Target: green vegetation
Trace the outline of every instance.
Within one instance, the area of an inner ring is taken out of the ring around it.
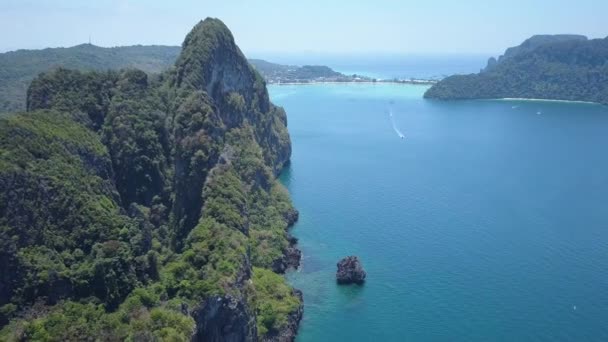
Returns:
[[[39,50],[22,50],[0,53],[0,117],[5,116],[12,112],[26,110],[27,89],[33,80],[51,85],[37,76],[42,73],[48,73],[56,69],[66,69],[82,71],[96,71],[103,74],[110,70],[131,69],[142,70],[150,75],[162,73],[173,66],[181,51],[181,46],[131,46],[107,48],[86,44],[82,44],[73,47],[65,48],[50,48]],[[257,59],[251,59],[250,62],[268,82],[308,82],[316,80],[340,81],[345,82],[353,81],[357,78],[368,81],[373,80],[364,76],[344,75],[325,66],[293,66],[276,64]],[[186,82],[196,82],[203,74],[197,73],[196,69],[204,71],[203,66],[222,56],[212,56],[213,52],[229,49],[231,54],[242,55],[236,46],[222,44],[231,39],[231,33],[216,29],[220,36],[211,34],[206,37],[200,34],[193,34],[183,42],[197,47],[197,56],[193,60],[190,55],[187,61],[183,60],[177,63],[178,82],[183,82],[185,78],[190,78]],[[92,102],[88,99],[84,99],[73,97],[72,100],[90,104],[97,103],[102,106],[108,102]],[[109,95],[100,92],[88,91],[88,96],[100,98]],[[62,86],[71,86],[74,91],[78,91],[80,82],[66,82]],[[94,81],[105,81],[95,77]],[[99,86],[87,83],[89,87]],[[89,73],[83,77],[91,77]]]
[[[105,148],[93,132],[56,112],[35,112],[13,116],[0,125],[0,146],[2,157],[0,176],[2,187],[0,210],[0,233],[9,253],[1,257],[9,259],[8,268],[18,272],[11,277],[8,293],[2,293],[2,303],[11,302],[18,305],[32,302],[36,297],[47,296],[52,303],[70,292],[82,297],[94,295],[107,302],[109,307],[116,306],[137,283],[136,271],[147,273],[145,262],[136,258],[145,258],[146,251],[137,248],[141,243],[141,233],[129,218],[121,215],[117,197],[108,186],[111,165]]]
[[[0,54],[0,112],[20,111],[25,109],[25,103],[26,91],[31,81],[40,73],[47,72],[60,67],[84,71],[87,70],[104,71],[109,69],[136,68],[149,73],[159,73],[172,65],[180,52],[180,47],[164,46],[135,46],[108,48],[104,48],[88,44],[83,44],[68,48],[49,48],[41,50],[21,50]]]
[[[92,72],[58,69],[33,79],[27,93],[27,112],[0,118],[0,328],[0,340],[159,340],[184,341],[196,334],[195,323],[209,318],[196,314],[210,296],[228,296],[246,304],[257,317],[258,335],[278,332],[301,303],[282,277],[268,269],[289,247],[287,230],[294,213],[288,194],[275,178],[291,154],[285,111],[270,104],[264,82],[241,54],[228,30],[219,20],[208,19],[198,24],[185,40],[176,68],[154,77],[138,70]],[[215,68],[224,71],[224,79],[217,79]]]
[[[527,41],[519,47],[509,49],[498,61],[494,59],[490,61],[487,68],[478,74],[450,76],[432,87],[425,93],[425,98],[450,99],[526,98],[586,101],[608,104],[608,39],[587,40],[579,36],[559,36],[553,39],[542,36]]]
[[[253,283],[255,284],[251,300],[255,309],[257,317],[258,334],[261,337],[270,332],[279,330],[288,323],[286,317],[291,313],[298,309],[301,304],[300,299],[293,295],[293,290],[285,282],[284,278],[269,270],[257,267],[253,269]]]
[[[264,78],[270,83],[303,83],[324,81],[327,82],[338,82],[375,81],[375,79],[360,75],[346,75],[335,71],[327,66],[315,65],[294,66],[290,65],[284,65],[273,63],[259,59],[250,59],[249,61]]]
[[[132,293],[115,312],[108,313],[103,305],[97,304],[91,302],[81,303],[70,301],[61,302],[54,306],[46,309],[44,313],[30,316],[26,319],[11,322],[9,326],[0,332],[0,339],[4,341],[19,340],[49,341],[118,340],[151,340],[174,341],[189,341],[194,325],[194,320],[180,311],[179,306],[175,302],[163,300],[166,295],[160,287],[136,288]]]

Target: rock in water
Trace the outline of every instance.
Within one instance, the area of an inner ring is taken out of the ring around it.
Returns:
[[[340,261],[337,265],[337,271],[336,275],[338,284],[352,284],[350,283],[362,284],[366,277],[366,273],[363,269],[362,265],[357,256],[347,256]]]

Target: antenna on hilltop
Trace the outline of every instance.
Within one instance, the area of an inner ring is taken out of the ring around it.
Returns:
[[[89,40],[88,44],[91,45],[92,45],[91,42],[91,36],[89,33]]]

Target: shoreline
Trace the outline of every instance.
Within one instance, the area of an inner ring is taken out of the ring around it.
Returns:
[[[267,85],[275,85],[279,86],[284,85],[304,85],[327,84],[392,84],[413,85],[430,86],[438,82],[436,81],[423,81],[419,82],[413,81],[392,81],[387,80],[383,81],[322,81],[300,82],[280,82],[267,83]]]
[[[494,100],[505,101],[519,101],[540,102],[549,102],[570,103],[587,104],[602,105],[601,103],[588,101],[572,100],[549,99],[535,98],[498,98]]]

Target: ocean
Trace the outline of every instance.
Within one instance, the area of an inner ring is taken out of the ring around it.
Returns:
[[[604,148],[608,145],[608,108],[600,105],[531,101],[480,101],[438,102],[421,98],[427,86],[388,84],[318,84],[314,85],[269,86],[272,101],[286,109],[293,146],[292,163],[280,176],[301,216],[293,231],[303,252],[302,268],[287,275],[289,282],[304,292],[305,310],[297,341],[608,341],[608,159]],[[335,279],[336,263],[347,254],[359,256],[368,275],[364,286],[337,286]]]

